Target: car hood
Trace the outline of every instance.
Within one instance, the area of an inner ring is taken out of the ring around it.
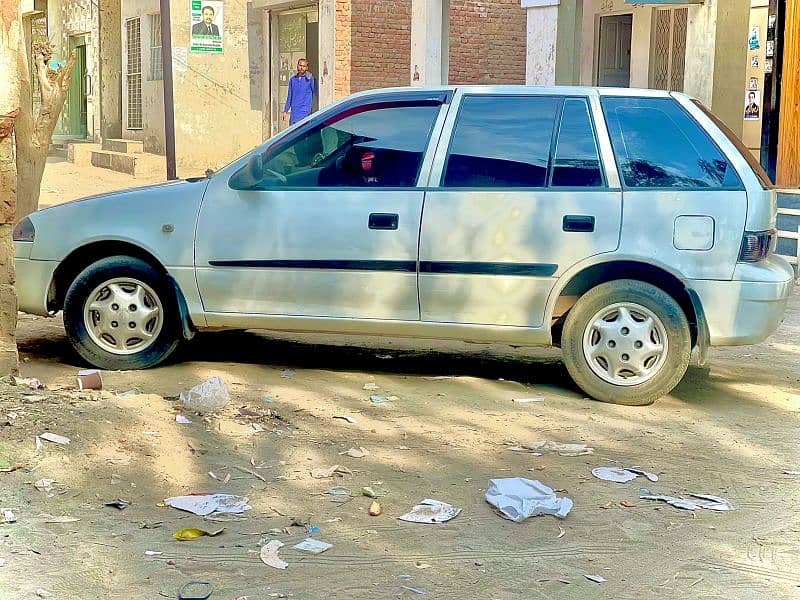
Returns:
[[[70,207],[74,205],[86,202],[111,201],[117,201],[132,198],[136,199],[152,193],[180,196],[190,187],[202,194],[209,180],[204,177],[171,181],[113,191],[87,196],[42,208],[37,213],[56,210]]]
[[[166,265],[192,265],[194,230],[197,216],[209,179],[203,178],[198,180],[184,180],[102,194],[47,208],[29,215],[36,232],[30,258],[37,260],[63,260],[78,248],[103,243],[129,244],[147,252]]]

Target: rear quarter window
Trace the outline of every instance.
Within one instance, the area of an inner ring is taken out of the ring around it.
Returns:
[[[616,158],[625,186],[629,188],[672,189],[742,189],[742,183],[736,171],[702,127],[679,105],[670,98],[604,97],[601,101]]]

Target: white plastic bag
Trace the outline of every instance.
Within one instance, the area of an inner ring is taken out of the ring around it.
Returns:
[[[220,377],[215,376],[187,391],[180,394],[180,400],[187,409],[200,413],[214,412],[223,408],[230,402],[230,395],[227,387]]]
[[[485,497],[488,502],[499,509],[502,514],[512,521],[520,522],[533,515],[551,515],[561,518],[566,517],[573,505],[572,499],[564,497],[560,498],[556,496],[553,490],[539,481],[516,477],[518,478],[491,479]]]

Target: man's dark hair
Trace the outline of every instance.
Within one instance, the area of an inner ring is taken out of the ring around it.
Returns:
[[[211,14],[215,14],[215,11],[213,7],[209,5],[202,7],[201,13],[207,11],[205,10],[209,10],[213,13]]]

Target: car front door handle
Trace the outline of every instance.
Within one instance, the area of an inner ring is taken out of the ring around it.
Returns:
[[[399,223],[399,215],[391,213],[373,213],[369,215],[369,228],[376,230],[397,230]]]
[[[594,232],[595,228],[595,217],[587,215],[564,215],[562,226],[564,232]]]

